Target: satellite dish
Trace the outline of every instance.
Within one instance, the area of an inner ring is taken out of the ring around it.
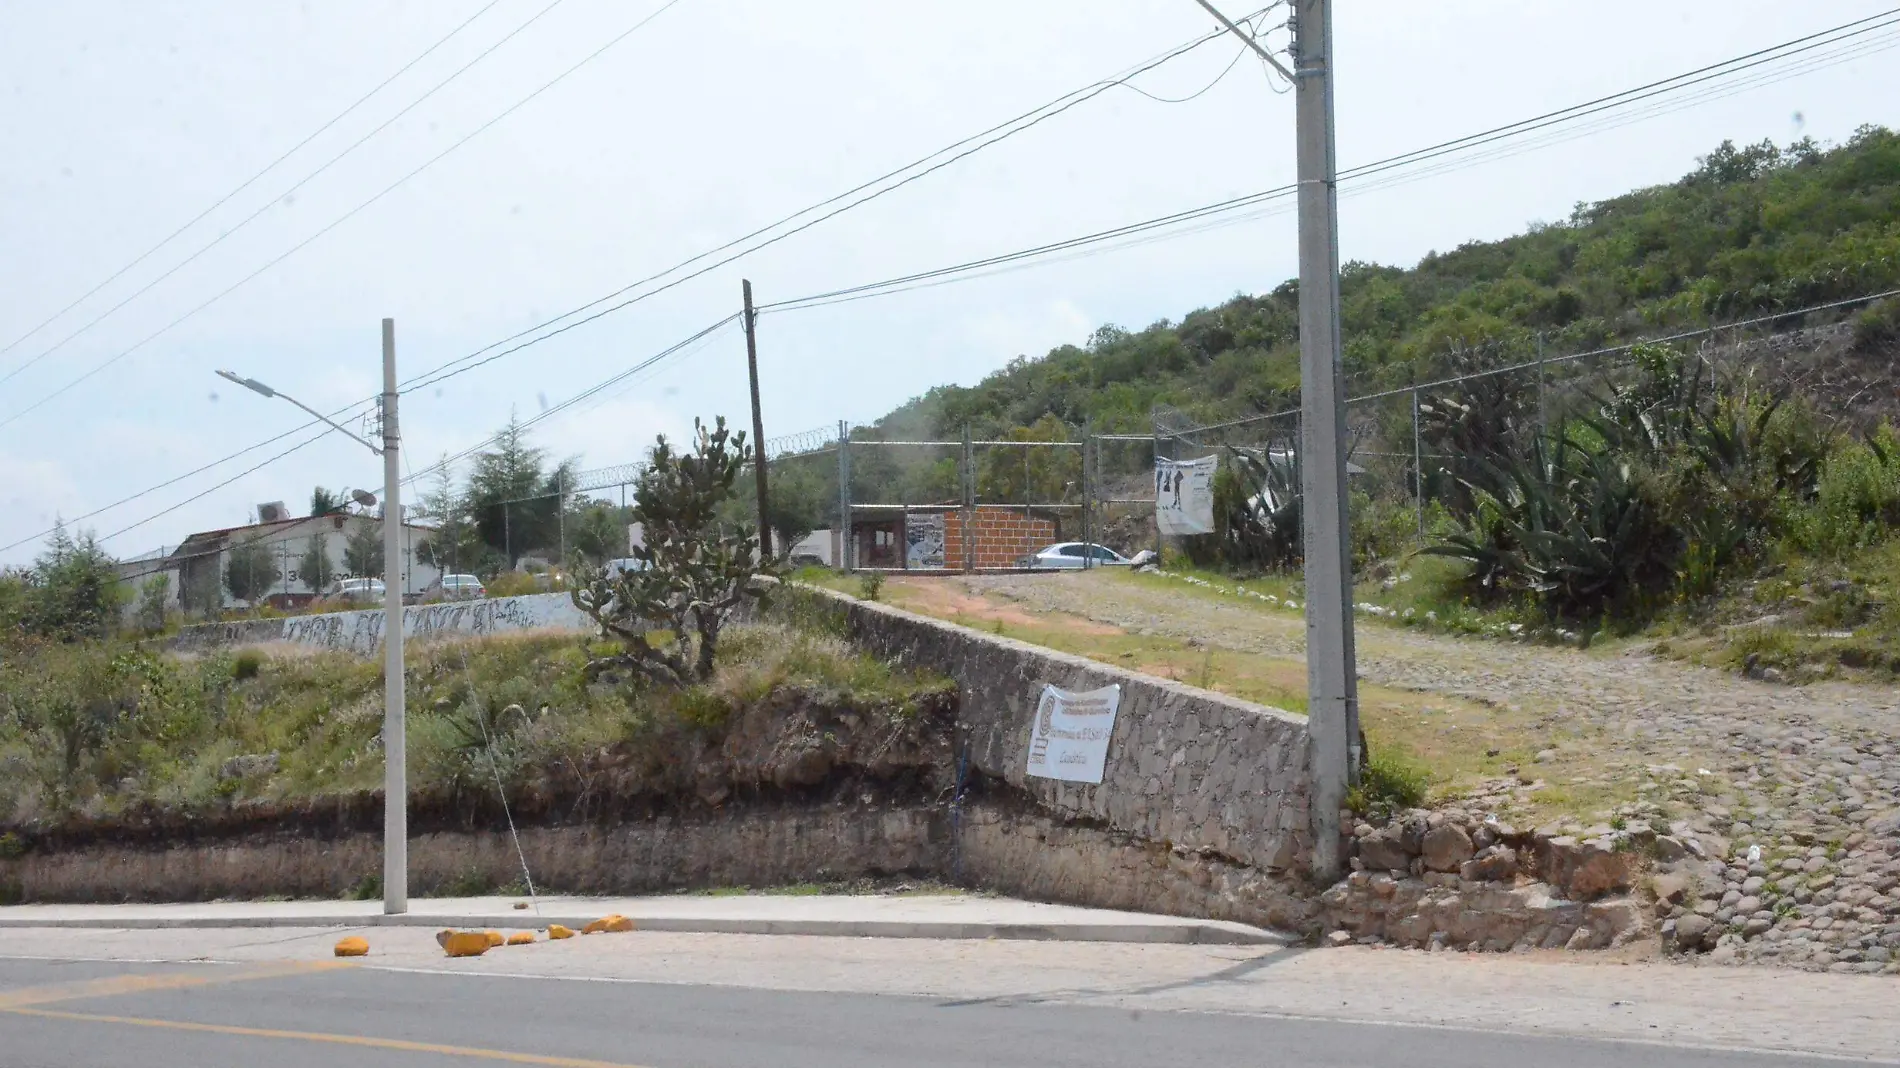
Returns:
[[[359,505],[366,508],[374,508],[377,504],[377,498],[371,493],[359,489],[351,491],[351,498]]]

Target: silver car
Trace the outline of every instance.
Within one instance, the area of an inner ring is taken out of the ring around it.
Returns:
[[[1078,542],[1069,542],[1051,545],[1023,559],[1018,566],[1032,569],[1063,570],[1081,569],[1085,567],[1128,566],[1132,561],[1101,545]]]
[[[436,600],[455,601],[481,599],[486,596],[485,587],[477,576],[470,574],[445,574],[424,591],[424,600]]]

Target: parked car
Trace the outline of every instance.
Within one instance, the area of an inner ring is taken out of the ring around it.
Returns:
[[[470,574],[447,574],[440,577],[425,590],[423,595],[424,601],[456,601],[478,599],[486,597],[486,588],[477,576]]]
[[[1058,570],[1081,569],[1086,565],[1094,567],[1131,565],[1129,559],[1104,546],[1077,542],[1054,544],[1022,559],[1018,565],[1025,568]]]
[[[611,578],[616,578],[624,572],[645,570],[648,566],[647,561],[632,557],[608,560],[603,568],[607,576]]]
[[[334,581],[322,597],[327,601],[354,604],[381,604],[385,597],[385,585],[382,580],[371,578],[347,578]]]

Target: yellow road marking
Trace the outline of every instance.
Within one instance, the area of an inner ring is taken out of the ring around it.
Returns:
[[[513,1052],[415,1041],[337,1034],[305,1032],[192,1022],[116,1016],[32,1008],[7,1008],[0,1011],[18,1015],[79,1022],[104,1023],[236,1036],[295,1040],[355,1047],[433,1054],[561,1068],[643,1068],[635,1065],[589,1059]]]
[[[253,981],[354,967],[355,963],[339,961],[313,961],[309,962],[283,962],[248,968],[225,968],[211,965],[207,971],[152,974],[133,974],[62,984],[0,991],[0,1012],[64,1001]]]

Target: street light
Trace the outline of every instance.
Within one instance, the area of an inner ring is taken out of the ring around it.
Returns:
[[[407,913],[406,728],[402,583],[401,509],[399,501],[400,463],[393,319],[382,320],[383,392],[381,397],[383,440],[381,447],[340,425],[322,413],[254,379],[219,369],[218,376],[267,398],[281,398],[299,408],[383,458],[385,482],[383,498],[385,571],[385,717],[383,735],[385,759],[385,809],[383,890],[385,914]],[[350,495],[364,507],[374,507],[375,497],[358,489]]]

